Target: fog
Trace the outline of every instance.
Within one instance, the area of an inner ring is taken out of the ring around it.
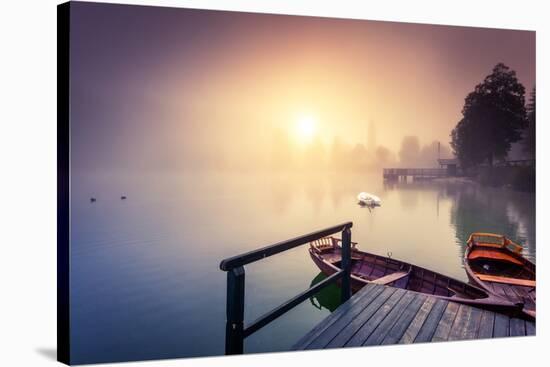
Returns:
[[[73,170],[87,172],[221,170],[366,170],[389,166],[434,167],[440,142],[440,157],[449,158],[449,134],[459,119],[465,96],[501,61],[517,71],[518,78],[529,90],[535,83],[535,32],[367,21],[84,3],[72,4],[71,63],[71,164]],[[299,125],[305,115],[314,122],[311,131],[300,132]]]

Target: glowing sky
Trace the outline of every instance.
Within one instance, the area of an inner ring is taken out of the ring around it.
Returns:
[[[450,132],[459,119],[465,96],[488,74],[496,63],[503,62],[515,71],[529,93],[535,83],[535,32],[304,17],[72,2],[71,20],[71,127],[73,168],[87,170],[108,170],[123,167],[168,169],[218,162],[219,155],[228,158],[263,154],[276,129],[293,135],[299,116],[308,116],[315,121],[315,135],[327,143],[338,137],[351,144],[366,143],[369,120],[376,124],[376,143],[397,151],[404,135],[417,135],[423,145],[435,140],[448,142]]]

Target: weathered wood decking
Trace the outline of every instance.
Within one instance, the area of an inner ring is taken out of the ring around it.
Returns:
[[[411,291],[375,284],[368,284],[308,333],[294,346],[294,350],[337,348],[367,345],[404,344],[415,343],[515,336],[535,335],[535,323],[485,310],[440,299]]]

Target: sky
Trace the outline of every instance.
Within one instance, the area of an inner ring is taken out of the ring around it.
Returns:
[[[73,169],[85,171],[140,170],[175,170],[206,166],[219,167],[243,164],[262,165],[262,159],[287,150],[302,150],[314,143],[329,146],[337,140],[349,145],[384,146],[397,154],[404,136],[417,135],[422,146],[437,140],[448,145],[450,132],[459,120],[466,95],[490,73],[495,64],[503,62],[517,72],[518,79],[529,93],[535,84],[535,32],[387,22],[106,4],[73,2],[71,10],[71,162]]]

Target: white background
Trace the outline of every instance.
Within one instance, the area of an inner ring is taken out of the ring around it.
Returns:
[[[14,0],[1,2],[0,30],[0,176],[0,366],[32,366],[55,365],[56,341],[56,4],[55,0],[19,1]],[[285,353],[227,357],[170,360],[123,364],[135,366],[260,366],[302,365],[331,366],[349,364],[354,366],[397,365],[445,366],[449,365],[524,366],[548,364],[550,343],[549,309],[547,300],[549,275],[545,267],[548,263],[546,247],[549,241],[548,220],[548,166],[546,158],[548,151],[548,92],[549,78],[550,12],[544,8],[545,1],[423,1],[334,1],[325,3],[310,1],[219,1],[130,1],[131,3],[322,16],[537,30],[537,147],[537,228],[538,304],[537,337],[403,346],[375,347],[317,352]]]

